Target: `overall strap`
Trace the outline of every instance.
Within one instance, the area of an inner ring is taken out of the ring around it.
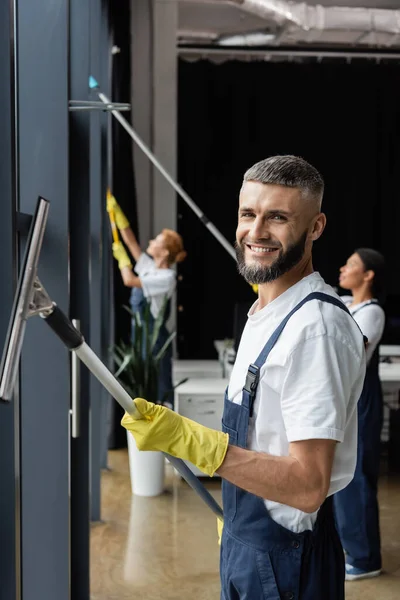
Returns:
[[[367,371],[374,371],[379,372],[379,343],[375,349],[373,354],[367,366]],[[351,313],[354,318],[354,315],[366,307],[372,305],[380,305],[378,299],[372,299],[367,302]],[[364,335],[365,346],[368,341],[367,337]]]
[[[336,298],[327,294],[320,292],[313,292],[308,295],[292,309],[275,330],[262,350],[255,362],[249,365],[245,385],[243,389],[246,392],[250,395],[250,417],[252,414],[252,409],[259,381],[261,368],[265,362],[270,352],[274,346],[292,315],[296,313],[304,304],[312,300],[318,300],[332,304],[343,310],[351,316],[350,312],[343,302]]]
[[[352,316],[353,316],[361,310],[366,307],[370,305],[379,305],[379,301],[375,299],[371,299],[360,307],[356,309],[356,310],[352,312]]]

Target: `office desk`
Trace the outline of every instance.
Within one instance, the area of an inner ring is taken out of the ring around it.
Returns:
[[[399,357],[400,355],[400,346],[398,345],[380,345],[379,350],[380,356],[386,356]]]
[[[400,362],[391,364],[385,363],[380,363],[379,367],[379,371],[384,397],[383,426],[382,428],[381,439],[384,443],[389,440],[389,427],[390,409],[396,409],[400,408],[399,402],[400,384]]]
[[[175,384],[182,379],[186,378],[193,379],[201,379],[208,378],[212,379],[217,378],[222,379],[222,366],[218,360],[178,360],[174,359],[172,363],[173,371],[173,380]]]
[[[379,368],[379,373],[382,384],[390,382],[396,382],[400,385],[400,362],[394,362],[392,363],[380,363]]]

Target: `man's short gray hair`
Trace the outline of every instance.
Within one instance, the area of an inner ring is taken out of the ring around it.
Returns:
[[[253,181],[265,184],[275,184],[300,189],[304,197],[315,201],[320,209],[324,190],[324,182],[322,177],[316,168],[300,157],[288,155],[270,157],[257,163],[247,170],[244,175],[244,181]]]

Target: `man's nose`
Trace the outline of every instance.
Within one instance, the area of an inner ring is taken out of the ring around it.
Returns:
[[[255,219],[252,224],[251,228],[249,232],[249,236],[252,240],[265,239],[270,239],[270,233],[267,224],[264,219],[260,217]]]

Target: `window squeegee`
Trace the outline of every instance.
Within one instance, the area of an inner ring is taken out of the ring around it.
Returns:
[[[135,418],[141,418],[131,397],[88,345],[80,332],[50,297],[37,276],[38,263],[49,209],[49,201],[39,197],[35,214],[32,221],[24,258],[19,278],[0,369],[0,398],[7,401],[11,400],[18,372],[20,357],[27,318],[39,315],[47,323],[68,349],[76,355],[123,409]],[[221,521],[224,513],[213,497],[182,459],[165,454],[166,458]]]

